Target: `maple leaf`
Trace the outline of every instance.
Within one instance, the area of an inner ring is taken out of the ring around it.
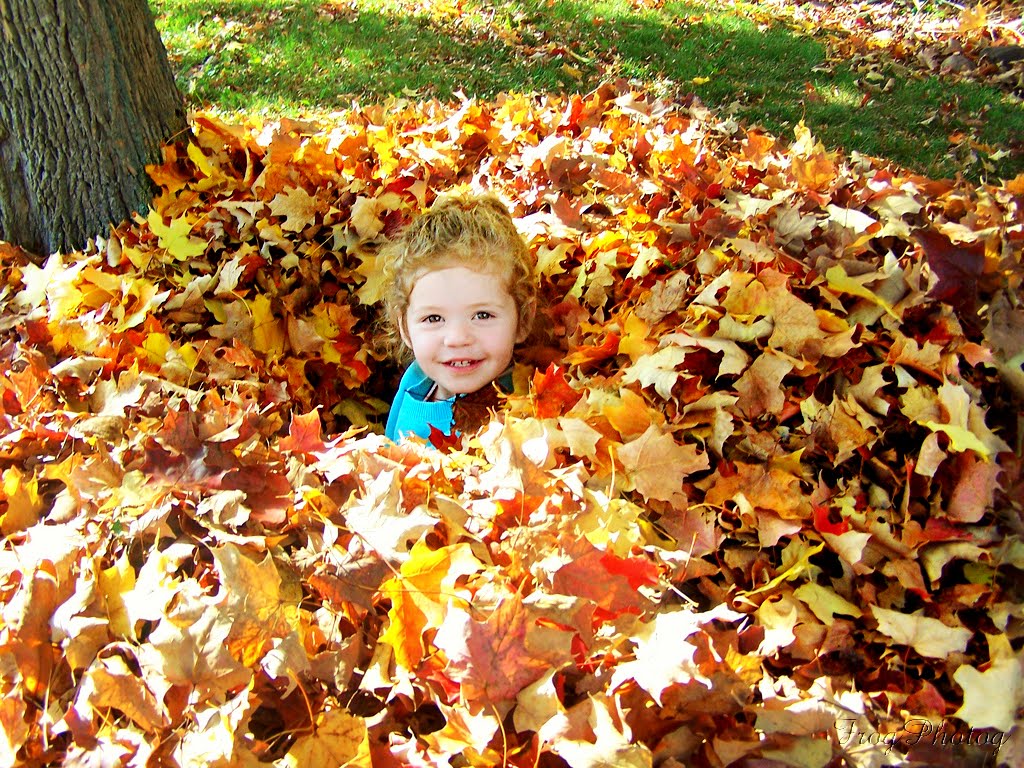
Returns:
[[[878,623],[878,630],[899,644],[912,646],[919,654],[943,659],[956,652],[963,652],[974,633],[963,627],[951,627],[938,620],[925,616],[920,612],[913,614],[905,614],[872,605],[870,610]]]
[[[418,543],[422,534],[437,525],[438,519],[419,507],[409,513],[404,510],[401,500],[401,478],[396,471],[380,471],[376,477],[367,483],[364,496],[346,507],[345,518],[347,527],[360,538],[364,545],[388,562],[404,562],[412,556],[410,548]]]
[[[190,236],[194,225],[183,215],[172,219],[170,225],[164,224],[164,216],[151,208],[147,219],[151,232],[157,235],[160,247],[176,260],[183,261],[197,257],[206,251],[207,243],[203,241]]]
[[[58,252],[48,257],[42,268],[28,262],[23,266],[21,279],[24,287],[16,296],[15,300],[18,305],[35,308],[44,304],[47,296],[47,288],[55,278],[64,268],[62,257]]]
[[[639,382],[644,386],[653,386],[660,396],[666,400],[671,399],[673,387],[679,379],[679,374],[676,370],[677,366],[685,360],[686,354],[684,350],[674,345],[667,345],[653,353],[642,356],[637,362],[624,370],[623,383]]]
[[[984,271],[985,259],[984,244],[979,243],[965,247],[953,244],[947,236],[934,230],[919,230],[913,236],[926,255],[927,263],[937,279],[929,294],[936,299],[946,302],[957,308],[966,321],[973,316],[978,299],[979,281]]]
[[[612,554],[592,549],[581,556],[575,557],[572,562],[559,568],[553,575],[553,588],[558,593],[583,597],[591,600],[603,609],[614,615],[621,613],[639,613],[649,607],[651,603],[644,595],[638,592],[639,586],[649,586],[656,583],[658,572],[650,561],[634,558],[619,558]]]
[[[581,734],[565,734],[561,736],[551,750],[574,766],[586,766],[596,768],[600,766],[615,766],[619,768],[649,768],[654,763],[650,751],[645,745],[633,743],[628,727],[615,715],[614,702],[606,698],[591,697],[577,705],[579,711],[567,715],[570,722],[583,722],[592,735],[588,738]]]
[[[669,434],[652,424],[641,436],[623,445],[616,453],[634,487],[646,498],[676,501],[682,498],[682,480],[688,475],[708,469],[710,463],[706,453],[700,453],[694,445],[681,445]]]
[[[523,688],[536,680],[546,671],[569,662],[571,634],[537,626],[518,595],[508,592],[500,597],[497,604],[484,621],[476,620],[465,610],[449,610],[435,637],[435,645],[444,652],[448,661],[444,674],[461,684],[461,693],[470,704],[499,706],[515,698]]]
[[[793,362],[769,350],[755,359],[736,383],[735,387],[740,396],[737,404],[749,418],[755,418],[765,413],[776,414],[781,413],[785,404],[785,390],[782,386],[782,381],[794,367]]]
[[[323,440],[321,431],[322,427],[318,409],[315,408],[305,415],[294,415],[289,429],[289,435],[278,442],[279,449],[286,451],[296,451],[307,454],[317,454],[325,451],[326,447]]]
[[[582,393],[572,388],[567,381],[563,370],[551,363],[543,373],[538,371],[534,375],[532,383],[537,416],[541,418],[548,418],[561,415],[565,413],[581,399]]]
[[[280,226],[282,230],[290,232],[300,232],[307,226],[313,222],[319,210],[318,200],[300,187],[292,187],[286,192],[279,192],[271,201],[268,206],[273,215],[284,219]]]
[[[377,237],[384,230],[385,224],[382,215],[403,205],[404,199],[395,192],[387,192],[375,197],[360,196],[353,203],[349,219],[349,223],[360,239],[367,240]]]
[[[828,587],[812,582],[808,582],[797,587],[793,592],[794,596],[806,604],[818,619],[827,626],[831,626],[835,620],[836,615],[859,617],[864,614],[860,609]]]
[[[300,595],[282,594],[282,579],[272,558],[265,556],[257,563],[236,546],[225,544],[213,552],[226,592],[222,606],[222,619],[230,619],[231,628],[226,640],[227,648],[247,667],[251,666],[265,655],[274,637],[285,636],[297,628],[296,606]]]
[[[2,489],[7,509],[0,517],[0,529],[6,536],[27,529],[39,521],[46,507],[39,493],[38,480],[34,477],[26,478],[17,467],[10,467],[2,473]]]
[[[1013,651],[1005,634],[988,635],[989,652],[991,664],[984,672],[966,664],[959,666],[952,676],[964,691],[964,703],[954,715],[968,723],[973,728],[993,728],[1005,733],[1014,725],[1017,710],[1024,699],[1024,688],[1020,658]]]
[[[342,709],[331,709],[318,715],[311,734],[300,736],[282,760],[280,765],[301,768],[307,766],[331,766],[364,765],[369,758],[369,745],[365,720],[354,716]]]
[[[383,297],[385,275],[379,257],[375,255],[362,255],[355,271],[365,278],[362,284],[355,294],[360,303],[370,305],[378,303]]]
[[[92,720],[93,711],[113,709],[122,713],[144,730],[154,730],[168,725],[170,721],[168,714],[145,683],[129,666],[126,660],[120,655],[110,655],[99,659],[87,670],[79,687],[73,708],[84,721]],[[136,659],[131,658],[131,663],[137,663]]]
[[[21,590],[23,598],[11,613],[13,635],[17,640],[12,649],[13,660],[25,690],[31,695],[38,696],[45,692],[55,660],[52,652],[50,640],[49,619],[55,608],[58,595],[57,575],[51,563],[44,563],[27,576],[27,586]]]
[[[396,661],[406,669],[413,670],[417,668],[425,652],[423,633],[429,627],[441,626],[449,602],[460,599],[454,585],[457,578],[479,570],[480,564],[472,554],[469,545],[461,544],[432,551],[422,541],[418,541],[411,550],[409,559],[402,564],[399,575],[381,586],[381,595],[392,601],[388,614],[390,625],[380,637],[380,642],[386,643],[394,649]]]
[[[701,630],[702,625],[712,619],[686,610],[658,613],[649,621],[641,624],[636,633],[629,638],[635,643],[635,660],[618,665],[611,682],[612,689],[628,681],[633,681],[647,692],[660,706],[662,693],[670,686],[695,681],[699,684],[710,684],[709,680],[704,676],[694,658],[700,647],[687,642],[687,638]],[[723,619],[732,612],[727,610],[719,617]]]

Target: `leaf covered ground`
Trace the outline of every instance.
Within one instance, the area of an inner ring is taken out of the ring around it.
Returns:
[[[801,120],[829,147],[884,157],[931,177],[962,175],[974,182],[1012,179],[1024,170],[1024,109],[1021,105],[1024,56],[1019,3],[959,6],[924,0],[817,2],[721,0],[497,0],[263,0],[257,3],[211,3],[198,0],[153,0],[152,4],[181,89],[196,108],[300,117],[399,96],[491,99],[501,92],[587,93],[608,80],[628,79],[635,89],[683,101],[696,94],[708,107],[779,135],[789,135]]]
[[[1024,758],[1021,420],[1024,309],[1021,304],[1024,178],[996,187],[937,182],[865,159],[829,153],[807,130],[777,138],[692,107],[609,85],[586,96],[392,103],[339,113],[328,123],[227,124],[202,113],[151,174],[162,189],[151,209],[81,253],[52,255],[39,267],[12,246],[0,245],[0,515],[2,574],[0,763],[20,765],[341,766],[741,766],[1020,765]],[[379,243],[443,191],[462,185],[492,189],[507,200],[538,259],[543,301],[538,329],[518,360],[516,391],[483,427],[435,445],[387,442],[378,432],[397,371],[375,351]]]

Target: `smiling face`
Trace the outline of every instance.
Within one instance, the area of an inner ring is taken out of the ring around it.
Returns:
[[[437,384],[435,399],[448,399],[454,395],[472,393],[488,385],[502,374],[511,362],[514,345],[521,340],[518,308],[507,288],[503,276],[493,272],[479,271],[463,266],[451,266],[423,273],[414,283],[401,332],[403,340],[412,350],[416,360],[427,376]]]

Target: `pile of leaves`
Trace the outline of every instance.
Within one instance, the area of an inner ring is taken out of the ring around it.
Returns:
[[[751,10],[752,15],[769,19],[781,19],[803,32],[824,37],[828,41],[831,57],[837,61],[848,62],[864,75],[866,84],[881,88],[890,87],[891,65],[894,61],[907,72],[920,72],[983,83],[1018,97],[1024,96],[1024,39],[1020,4],[1011,2],[968,3],[963,5],[940,3],[937,9],[922,10],[924,3],[913,0],[893,0],[849,2],[794,3],[790,0],[767,0]]]
[[[80,253],[52,255],[39,267],[16,248],[0,245],[0,515],[2,574],[0,760],[4,765],[405,766],[862,766],[1023,761],[1021,422],[1024,309],[1021,304],[1024,179],[981,189],[913,176],[869,158],[836,156],[801,128],[787,141],[610,84],[585,97],[506,96],[489,103],[398,102],[346,111],[325,124],[228,125],[197,114],[190,139],[166,149],[152,209]],[[391,443],[378,434],[397,371],[375,349],[380,242],[443,192],[461,185],[490,189],[507,199],[538,260],[542,298],[538,329],[516,364],[517,389],[481,428],[436,441]]]

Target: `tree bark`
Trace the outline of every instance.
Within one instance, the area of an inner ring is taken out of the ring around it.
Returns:
[[[187,128],[185,111],[147,0],[0,0],[0,238],[40,255],[80,248],[149,203],[155,190],[144,167],[160,159],[160,145]]]

